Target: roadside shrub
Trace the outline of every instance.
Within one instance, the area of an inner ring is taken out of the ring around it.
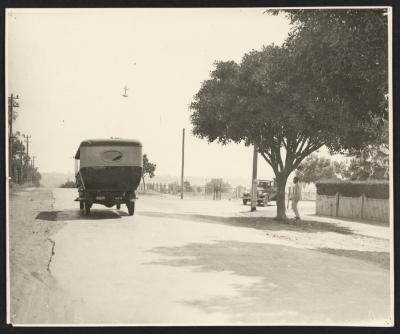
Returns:
[[[75,182],[73,181],[67,180],[64,184],[60,185],[60,188],[75,188],[76,186]]]
[[[317,194],[322,195],[334,196],[337,193],[342,196],[349,197],[360,197],[363,193],[367,198],[384,199],[389,199],[389,183],[386,181],[346,181],[344,182],[320,182],[316,183]]]

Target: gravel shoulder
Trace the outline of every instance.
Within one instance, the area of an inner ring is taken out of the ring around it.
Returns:
[[[27,322],[44,323],[51,317],[51,299],[57,295],[57,283],[51,275],[51,263],[54,244],[51,238],[53,234],[63,227],[65,223],[43,219],[46,214],[51,215],[54,201],[51,189],[41,188],[21,188],[11,189],[9,200],[9,217],[8,221],[9,235],[9,277],[10,301],[9,318],[12,323],[22,324]],[[37,306],[42,304],[48,306],[44,309]],[[29,314],[29,320],[25,318]]]

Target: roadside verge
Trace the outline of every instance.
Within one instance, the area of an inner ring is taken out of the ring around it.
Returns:
[[[19,188],[10,190],[8,226],[9,232],[9,268],[10,280],[7,285],[10,290],[10,319],[12,324],[45,323],[47,319],[51,318],[50,298],[57,290],[57,285],[51,274],[51,260],[54,253],[55,245],[51,238],[53,234],[63,227],[63,222],[52,221],[39,219],[41,212],[52,212],[54,200],[51,189],[43,188]],[[39,304],[48,305],[44,313]]]

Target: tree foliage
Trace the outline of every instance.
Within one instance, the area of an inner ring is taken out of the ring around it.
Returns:
[[[296,169],[305,157],[324,145],[332,152],[343,152],[351,149],[358,150],[377,141],[379,129],[387,118],[387,21],[383,10],[284,10],[294,27],[283,46],[270,45],[259,51],[254,50],[244,55],[240,64],[230,61],[217,61],[210,78],[203,83],[190,106],[192,111],[191,118],[194,134],[211,142],[216,141],[225,144],[231,141],[257,145],[258,151],[275,172],[277,183],[277,219],[285,219],[285,187],[289,174]]]
[[[184,181],[183,185],[185,193],[186,192],[193,192],[194,190],[194,189],[190,183],[190,182],[186,180],[187,181]]]
[[[14,182],[18,182],[20,184],[27,182],[32,182],[32,184],[36,186],[40,186],[41,175],[37,167],[33,167],[31,160],[26,151],[21,133],[18,131],[13,133],[12,144],[12,153],[11,162],[12,178]]]
[[[350,161],[348,165],[340,169],[341,176],[346,179],[355,181],[356,180],[362,181],[369,180],[389,180],[389,150],[383,145],[379,146],[370,146],[363,150],[356,153]]]
[[[76,185],[75,181],[69,180],[69,178],[66,182],[60,185],[60,188],[75,188],[76,186]]]
[[[206,190],[207,193],[211,193],[217,189],[217,188],[222,192],[228,192],[231,188],[230,184],[227,182],[223,181],[223,179],[221,178],[212,178],[211,180],[207,182],[205,186]]]
[[[143,154],[143,161],[142,176],[142,180],[145,187],[145,177],[147,176],[151,178],[152,178],[155,176],[156,164],[150,162],[147,156],[147,154]]]
[[[310,183],[315,183],[322,180],[337,180],[338,178],[336,174],[337,170],[335,164],[328,158],[319,157],[315,154],[311,154],[299,165],[296,171],[296,175],[300,180],[301,182]]]
[[[143,157],[143,167],[142,172],[143,176],[148,176],[151,178],[153,178],[155,176],[156,164],[150,162],[147,156],[147,154],[144,154]]]
[[[298,67],[296,79],[314,83],[306,86],[302,93],[304,97],[314,104],[322,104],[324,109],[333,116],[330,123],[337,122],[336,130],[338,134],[336,140],[327,141],[327,146],[334,152],[353,150],[358,150],[364,147],[369,143],[376,143],[379,139],[388,116],[387,104],[388,78],[387,9],[335,9],[333,10],[283,10],[294,27],[284,45],[289,51],[295,63]],[[357,122],[358,126],[354,127]]]

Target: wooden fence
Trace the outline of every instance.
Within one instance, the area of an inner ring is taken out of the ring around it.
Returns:
[[[337,217],[371,220],[382,222],[385,224],[389,223],[390,214],[389,207],[389,199],[378,199],[368,198],[363,195],[359,197],[345,197],[338,194],[334,196],[317,195],[316,206],[316,214],[321,215]]]

